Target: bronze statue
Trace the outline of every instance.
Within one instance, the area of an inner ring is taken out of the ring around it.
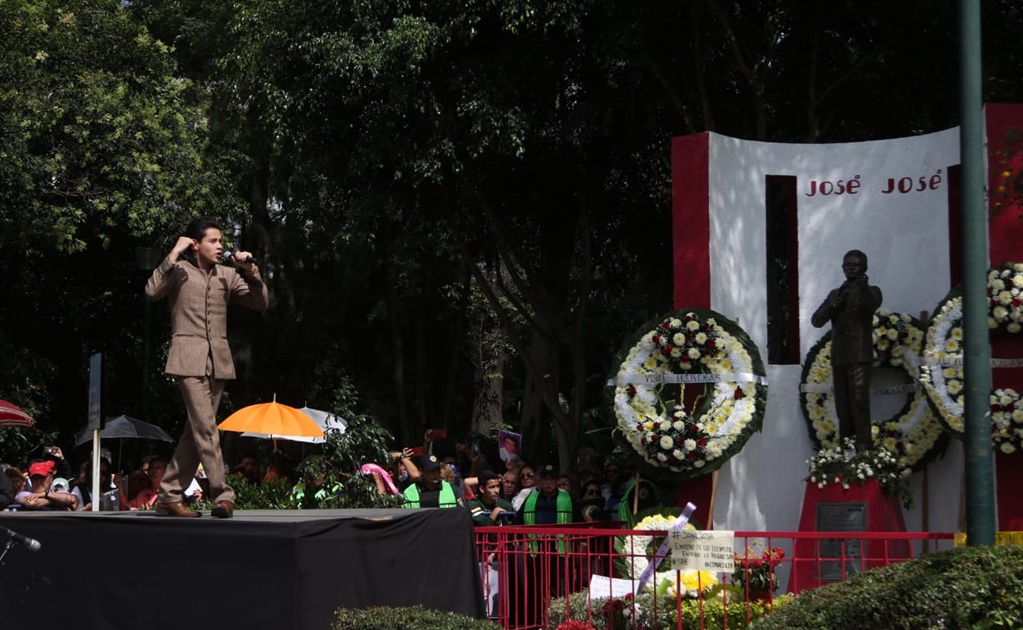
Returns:
[[[870,374],[873,358],[873,314],[882,303],[882,293],[878,287],[869,285],[867,274],[867,256],[859,250],[852,250],[844,254],[842,268],[847,280],[838,288],[832,290],[810,319],[813,326],[819,328],[830,320],[832,326],[831,356],[835,402],[839,423],[839,439],[854,438],[857,451],[868,451],[873,445],[870,414]]]

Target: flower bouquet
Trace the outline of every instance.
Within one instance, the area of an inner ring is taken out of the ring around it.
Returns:
[[[900,468],[897,455],[883,446],[864,451],[855,451],[854,440],[845,437],[842,447],[821,449],[816,455],[807,460],[810,474],[808,480],[821,488],[831,483],[841,483],[845,489],[849,489],[851,482],[861,486],[871,478],[876,478],[883,489],[897,494],[906,509],[910,509],[914,503],[906,480],[911,470]],[[846,453],[855,453],[850,456]]]
[[[754,540],[752,545],[747,547],[744,554],[735,553],[735,568],[730,578],[732,585],[738,588],[740,595],[752,601],[769,601],[778,586],[775,570],[785,556],[784,550],[777,547],[768,550],[760,541]]]

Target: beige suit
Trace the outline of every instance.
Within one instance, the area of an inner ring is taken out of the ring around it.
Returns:
[[[165,473],[160,489],[159,502],[166,503],[181,502],[183,489],[187,487],[201,460],[210,482],[211,498],[215,501],[234,501],[234,491],[226,484],[225,472],[216,423],[216,415],[225,380],[235,379],[235,370],[227,338],[227,311],[229,303],[236,303],[258,311],[265,310],[268,304],[268,291],[262,281],[244,278],[235,268],[215,264],[208,274],[190,261],[181,260],[172,264],[166,258],[151,275],[146,287],[146,295],[153,299],[168,298],[171,310],[172,339],[165,371],[175,377],[183,396],[188,414],[185,430]]]

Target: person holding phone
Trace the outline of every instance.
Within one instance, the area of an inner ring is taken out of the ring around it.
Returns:
[[[174,377],[185,402],[187,418],[183,434],[164,474],[156,504],[156,513],[161,516],[194,517],[197,513],[184,505],[183,496],[201,461],[210,482],[210,495],[215,505],[210,514],[219,518],[229,518],[233,515],[235,494],[227,482],[216,422],[216,414],[226,382],[236,376],[227,336],[227,312],[229,304],[235,303],[256,311],[266,310],[269,300],[268,291],[250,254],[243,251],[232,256],[233,267],[218,264],[223,254],[221,226],[209,218],[194,219],[149,279],[144,293],[152,300],[167,298],[171,309],[172,340],[164,373]],[[183,257],[190,253],[195,260]]]

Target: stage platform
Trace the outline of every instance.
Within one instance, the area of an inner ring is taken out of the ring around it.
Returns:
[[[238,510],[233,519],[157,517],[153,512],[54,513],[50,512],[0,512],[0,525],[41,542],[42,548],[34,553],[21,544],[10,549],[0,566],[0,629],[9,630],[80,627],[92,630],[150,628],[329,629],[334,609],[417,605],[478,617],[484,616],[481,580],[475,554],[472,521],[467,510],[459,509],[381,510]]]

